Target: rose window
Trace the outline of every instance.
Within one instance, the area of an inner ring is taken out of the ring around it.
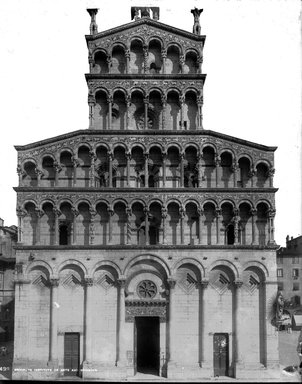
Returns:
[[[140,282],[137,288],[137,292],[140,297],[145,299],[149,299],[154,297],[156,295],[157,291],[156,285],[151,281],[149,280],[145,280],[141,282]]]

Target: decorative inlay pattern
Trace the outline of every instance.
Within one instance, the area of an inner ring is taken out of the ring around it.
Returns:
[[[81,280],[72,273],[70,273],[63,279],[62,284],[64,288],[76,288],[82,285],[81,282]]]
[[[32,284],[40,287],[44,287],[48,286],[48,282],[46,278],[42,275],[37,276],[33,281]]]
[[[149,280],[145,280],[141,282],[140,282],[137,287],[137,292],[138,296],[144,299],[151,299],[156,296],[157,290],[156,284]]]
[[[167,314],[166,306],[167,306],[166,301],[154,300],[142,301],[144,300],[125,300],[126,310],[126,322],[134,322],[135,316],[150,316],[159,317],[161,322],[166,322]]]
[[[220,273],[216,280],[212,283],[210,281],[210,285],[221,295],[229,288],[230,282],[226,275],[222,273]]]

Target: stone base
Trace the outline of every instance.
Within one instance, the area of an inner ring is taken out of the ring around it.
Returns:
[[[123,364],[112,365],[112,364],[96,362],[83,362],[82,375],[82,380],[96,379],[109,380],[107,379],[113,380],[117,380],[124,379],[130,376],[134,376],[134,371],[133,367],[130,367]]]
[[[15,359],[12,366],[12,380],[52,380],[57,379],[60,375],[60,370],[57,361],[48,362],[42,361],[32,361],[17,359]]]
[[[235,371],[235,375],[236,379],[251,379],[255,378],[260,379],[264,379],[268,380],[270,379],[273,381],[280,378],[280,369],[279,365],[274,366],[266,367],[260,364],[237,364],[236,367]]]
[[[170,379],[174,379],[183,380],[185,381],[189,379],[210,378],[210,369],[206,368],[202,368],[199,364],[193,365],[186,365],[178,363],[170,362],[168,363],[167,372],[167,378]]]

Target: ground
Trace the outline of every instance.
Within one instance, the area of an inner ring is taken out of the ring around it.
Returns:
[[[299,360],[296,349],[297,347],[297,342],[299,335],[300,331],[293,331],[292,333],[288,333],[283,331],[279,333],[279,343],[280,365],[280,372],[284,368],[293,365],[299,365]],[[13,342],[0,342],[0,346],[6,346],[8,353],[4,356],[0,356],[0,380],[11,379],[12,366],[13,352]],[[138,381],[136,382],[145,381],[164,381],[169,382],[169,380],[154,376],[150,375],[138,374],[136,376],[127,380],[128,381]],[[280,382],[302,382],[301,378],[298,374],[288,375],[281,372]],[[237,380],[230,378],[214,378],[208,382],[231,382]],[[255,379],[254,382],[263,381]],[[245,381],[251,381],[250,379]]]

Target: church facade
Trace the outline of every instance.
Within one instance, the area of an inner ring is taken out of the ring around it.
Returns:
[[[202,122],[203,89],[206,77],[202,72],[204,36],[200,34],[200,9],[191,10],[195,19],[192,33],[159,22],[159,8],[132,7],[130,23],[99,33],[96,21],[97,9],[88,9],[91,19],[90,34],[86,36],[90,70],[86,77],[88,88],[89,128],[17,147],[19,184],[16,188],[19,225],[15,278],[15,333],[13,379],[50,379],[75,375],[90,379],[127,379],[139,372],[176,379],[209,378],[215,376],[275,378],[278,373],[278,335],[271,323],[269,307],[277,292],[276,265],[276,245],[274,239],[275,189],[273,185],[275,147],[269,147],[205,129]]]

